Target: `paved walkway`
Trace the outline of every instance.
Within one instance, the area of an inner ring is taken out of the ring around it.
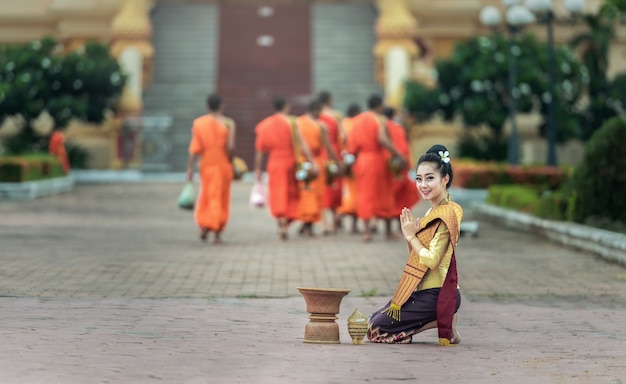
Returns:
[[[463,238],[459,245],[459,269],[463,298],[459,326],[464,341],[458,347],[436,347],[436,330],[414,339],[414,345],[350,345],[345,322],[355,307],[368,314],[385,303],[393,292],[406,259],[401,241],[383,241],[381,234],[369,245],[346,233],[311,239],[297,236],[293,227],[289,242],[279,242],[274,223],[266,211],[247,207],[250,184],[234,183],[232,219],[224,236],[226,245],[199,242],[191,213],[174,207],[181,185],[169,183],[79,185],[73,193],[33,201],[0,203],[0,357],[0,383],[336,383],[456,380],[471,383],[626,383],[626,269],[588,254],[564,248],[525,233],[512,232],[482,221],[479,238]],[[340,318],[341,345],[314,345],[301,343],[307,314],[297,286],[347,288],[353,291],[342,302]],[[427,208],[420,204],[414,213],[421,214]]]

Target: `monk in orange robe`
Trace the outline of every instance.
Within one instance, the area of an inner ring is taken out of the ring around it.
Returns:
[[[301,182],[299,210],[299,219],[303,224],[300,230],[300,234],[307,234],[313,237],[313,224],[318,222],[322,219],[324,195],[327,184],[327,175],[324,171],[328,157],[338,163],[338,158],[334,149],[328,137],[327,127],[319,120],[322,106],[318,101],[314,101],[309,104],[308,112],[297,119],[297,124],[301,135],[304,141],[307,145],[313,157],[315,165],[321,170],[315,179],[309,182]]]
[[[296,177],[297,157],[302,154],[296,152],[296,146],[310,163],[314,163],[313,158],[306,144],[301,137],[294,118],[288,115],[290,106],[284,98],[278,97],[274,102],[275,113],[261,121],[255,128],[256,135],[255,146],[255,172],[257,181],[262,182],[262,164],[267,156],[267,163],[266,168],[268,176],[268,201],[271,215],[276,218],[279,229],[279,235],[282,240],[287,240],[289,224],[298,218],[299,201],[300,195],[299,187]],[[315,165],[314,172],[319,172]]]
[[[394,217],[394,207],[391,172],[387,164],[386,151],[406,162],[404,158],[392,143],[386,127],[385,119],[381,114],[383,106],[382,99],[379,95],[372,95],[367,102],[369,110],[358,115],[355,119],[353,128],[349,140],[350,146],[349,151],[357,156],[353,168],[357,192],[357,216],[365,223],[365,230],[364,241],[370,241],[372,237],[372,231],[371,220],[377,218],[388,220]],[[394,237],[388,228],[387,237],[392,238]]]
[[[419,194],[415,186],[415,182],[409,178],[408,171],[409,173],[413,161],[411,157],[409,144],[404,127],[395,121],[396,113],[395,109],[387,106],[384,110],[384,114],[387,118],[387,126],[393,144],[398,150],[407,160],[406,167],[401,170],[393,179],[392,188],[394,196],[396,221],[402,212],[403,208],[407,208],[412,209],[413,206],[418,203],[420,199]]]
[[[341,114],[332,108],[333,101],[332,96],[329,92],[324,91],[319,94],[318,100],[322,105],[322,111],[319,119],[326,125],[328,132],[328,137],[333,149],[336,154],[340,153],[341,131],[340,123],[341,119]],[[338,176],[332,179],[326,186],[324,193],[324,200],[323,202],[324,208],[330,217],[330,225],[327,221],[323,222],[325,226],[324,233],[328,234],[336,231],[337,227],[339,227],[341,223],[337,214],[337,210],[341,204],[342,192],[342,178]]]
[[[49,138],[48,152],[58,158],[65,174],[68,174],[70,170],[70,165],[68,157],[65,146],[65,136],[60,130],[56,129],[52,133],[50,139]]]
[[[193,181],[193,169],[195,162],[199,158],[200,187],[195,207],[195,220],[200,229],[200,238],[205,241],[210,231],[215,233],[215,243],[222,243],[221,235],[229,219],[231,183],[233,178],[233,170],[232,161],[235,139],[235,125],[233,121],[222,114],[224,106],[221,98],[214,94],[208,97],[207,102],[209,113],[194,120],[192,130],[192,136],[189,146],[189,156],[187,170],[187,181]]]
[[[346,171],[349,166],[346,162],[346,160],[353,160],[353,154],[349,153],[347,149],[351,146],[347,141],[351,134],[354,124],[354,118],[361,112],[361,108],[357,104],[353,104],[348,107],[347,116],[343,119],[341,124],[343,136],[342,152],[344,172],[342,198],[341,204],[337,211],[340,216],[349,216],[352,220],[352,233],[359,233],[358,228],[358,221],[356,213],[356,185],[353,173]]]

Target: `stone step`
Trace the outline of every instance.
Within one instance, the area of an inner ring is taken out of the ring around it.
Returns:
[[[37,198],[49,196],[72,191],[74,184],[74,179],[70,176],[53,178],[41,180],[12,183],[0,183],[0,200],[32,200]]]

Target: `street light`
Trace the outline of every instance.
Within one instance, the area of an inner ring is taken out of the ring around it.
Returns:
[[[536,21],[534,14],[527,8],[521,5],[519,0],[502,0],[503,5],[506,7],[506,22],[508,33],[508,86],[509,98],[509,117],[511,129],[509,137],[507,158],[509,164],[514,165],[519,164],[519,159],[518,136],[516,119],[517,107],[517,99],[519,96],[519,92],[517,88],[517,75],[516,58],[519,54],[519,49],[515,45],[516,36],[520,29],[525,25],[530,24]],[[486,6],[481,11],[479,17],[482,24],[492,28],[497,27],[502,21],[502,17],[499,9],[493,6]]]
[[[547,166],[557,166],[556,144],[557,134],[555,116],[554,89],[555,76],[554,47],[554,41],[553,24],[556,19],[551,0],[526,0],[526,7],[539,15],[539,21],[547,25],[548,66],[548,93],[546,96],[546,101],[548,105],[547,137],[548,141],[547,162]],[[585,0],[564,0],[564,6],[570,13],[575,14],[581,13],[585,7]]]

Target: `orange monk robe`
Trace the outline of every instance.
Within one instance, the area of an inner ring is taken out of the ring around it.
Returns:
[[[404,127],[392,120],[388,120],[387,126],[392,142],[396,148],[407,160],[407,166],[402,171],[400,175],[393,178],[392,187],[394,198],[395,215],[399,217],[404,207],[411,208],[418,203],[420,198],[414,181],[410,179],[408,173],[412,167],[413,161],[411,157],[409,144]],[[388,158],[392,157],[389,153]]]
[[[276,218],[285,218],[289,220],[294,220],[298,219],[299,189],[298,183],[295,178],[296,166],[296,159],[293,146],[291,127],[289,120],[281,114],[273,114],[262,121],[255,127],[256,135],[255,147],[257,151],[269,154],[266,170],[268,175],[268,198],[270,213]]]
[[[360,219],[367,220],[374,218],[381,218],[385,219],[394,217],[394,206],[392,186],[392,175],[387,164],[387,150],[381,146],[378,140],[378,130],[380,125],[384,124],[381,117],[370,111],[356,115],[349,141],[349,151],[356,154],[356,159],[353,169],[356,185],[357,215]]]
[[[343,178],[343,186],[341,206],[337,210],[338,214],[356,215],[356,183],[353,175],[348,175]],[[346,135],[346,143],[344,143],[344,148],[348,148],[351,146],[348,142],[350,139],[353,126],[354,118],[344,118],[342,121],[342,126]]]
[[[326,182],[326,172],[320,171],[315,179],[307,183],[300,182],[300,192],[299,215],[298,219],[303,222],[315,223],[321,220],[323,206],[322,206]],[[303,115],[297,118],[297,124],[301,135],[304,141],[308,146],[310,151],[319,170],[323,170],[326,162],[326,155],[323,147],[322,130],[319,123],[308,115]]]
[[[61,164],[65,174],[68,174],[70,170],[70,165],[67,153],[65,147],[65,136],[61,131],[55,130],[50,137],[48,149],[49,153],[53,155],[58,158]]]
[[[229,128],[223,123],[211,115],[204,115],[194,120],[192,131],[192,136],[189,146],[189,154],[200,156],[199,168],[200,182],[200,187],[195,207],[195,220],[200,228],[205,228],[211,231],[222,231],[229,218],[231,184],[233,177],[233,169],[228,151]]]
[[[319,118],[327,127],[328,136],[331,146],[336,154],[339,155],[341,151],[339,127],[339,121],[337,116],[327,112],[323,112]],[[324,193],[324,199],[323,204],[324,208],[336,209],[341,205],[342,193],[342,182],[341,178],[335,178],[332,184],[326,186]]]

